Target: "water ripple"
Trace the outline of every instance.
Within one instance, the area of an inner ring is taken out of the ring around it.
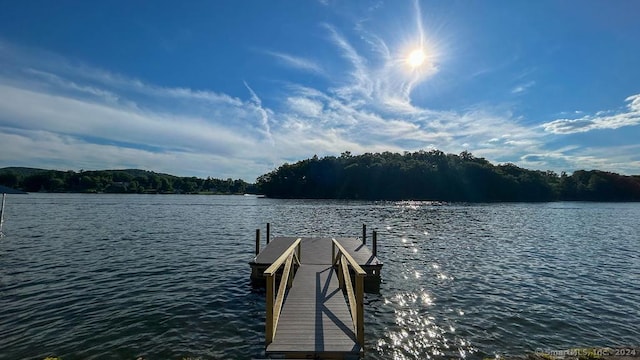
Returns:
[[[0,359],[40,359],[53,354],[68,359],[156,359],[194,357],[205,359],[243,359],[264,356],[264,292],[250,288],[248,264],[254,248],[253,231],[271,221],[273,235],[358,236],[363,222],[379,231],[379,257],[385,262],[380,293],[365,295],[366,359],[478,358],[500,354],[517,354],[540,348],[637,345],[640,334],[640,240],[640,205],[575,203],[470,205],[433,202],[375,202],[260,199],[228,196],[147,196],[51,194],[8,197],[4,238],[0,244]]]

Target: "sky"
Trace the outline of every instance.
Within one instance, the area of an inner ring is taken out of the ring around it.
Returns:
[[[525,168],[563,172],[597,169],[625,174],[640,174],[640,12],[640,2],[634,0],[526,1],[341,1],[337,0],[209,1],[96,1],[0,0],[0,167],[21,166],[63,170],[90,170],[136,168],[182,176],[240,178],[250,182],[281,165],[312,157],[337,156],[348,150],[355,155],[370,152],[436,150],[457,154],[465,150],[496,164],[512,163]]]

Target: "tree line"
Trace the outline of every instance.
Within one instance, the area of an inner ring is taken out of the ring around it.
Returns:
[[[353,155],[347,151],[338,156],[314,157],[291,164],[286,163],[274,170],[257,178],[255,185],[242,180],[187,177],[181,177],[142,170],[62,171],[15,167],[0,169],[0,184],[30,192],[147,193],[187,193],[228,194],[259,193],[274,198],[359,199],[368,200],[423,200],[469,202],[530,201],[640,201],[640,176],[627,176],[596,170],[579,170],[571,174],[525,169],[510,163],[495,165],[466,151],[456,155],[436,150],[422,151],[401,154],[388,152]]]
[[[13,167],[0,169],[0,185],[3,185],[29,192],[73,192],[96,193],[154,193],[171,194],[180,193],[191,194],[198,193],[221,194],[239,194],[256,192],[255,186],[240,179],[217,179],[209,177],[205,179],[194,177],[181,177],[142,170],[131,169],[127,170],[77,171],[63,171]]]
[[[285,164],[271,172],[258,177],[256,185],[259,191],[269,197],[280,198],[326,198],[380,200],[423,200],[475,202],[522,201],[640,201],[640,176],[627,176],[601,171],[577,171],[572,174],[523,169],[513,164],[495,165],[466,151],[459,154],[447,154],[437,150],[403,153],[366,153],[355,157],[346,151],[340,156],[315,157],[290,164]]]

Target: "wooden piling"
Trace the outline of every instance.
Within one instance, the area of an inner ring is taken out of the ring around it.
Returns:
[[[377,256],[377,231],[374,230],[372,233],[372,252],[373,256]]]
[[[267,223],[266,226],[266,244],[269,244],[270,240],[270,223]]]
[[[255,253],[256,257],[259,253],[260,251],[260,229],[256,229],[255,247]]]
[[[362,241],[363,245],[366,245],[366,224],[363,224],[362,229]]]

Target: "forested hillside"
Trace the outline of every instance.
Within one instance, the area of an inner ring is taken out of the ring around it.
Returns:
[[[240,194],[245,193],[261,193],[274,198],[313,198],[387,200],[423,200],[475,202],[522,201],[640,201],[640,176],[627,176],[595,170],[589,171],[580,170],[570,174],[524,169],[512,164],[495,165],[468,152],[457,155],[434,150],[400,154],[388,152],[353,156],[348,151],[339,156],[315,157],[290,164],[285,164],[273,171],[259,177],[254,185],[241,180],[187,177],[181,177],[141,170],[63,171],[13,167],[0,169],[0,184],[30,192],[44,191],[49,192],[176,193]]]
[[[92,171],[63,171],[13,167],[0,169],[0,184],[30,192],[44,191],[49,192],[84,192],[95,193],[100,192],[123,193],[198,193],[239,194],[256,191],[253,185],[242,180],[222,179],[187,177],[179,177],[171,175],[136,169]]]
[[[640,177],[625,176],[601,171],[576,171],[570,176],[564,173],[559,175],[550,171],[538,171],[523,169],[512,164],[494,165],[483,158],[478,158],[467,152],[456,155],[434,150],[402,153],[368,153],[354,157],[347,151],[339,157],[332,156],[321,158],[315,157],[292,164],[285,164],[270,173],[260,176],[257,181],[258,189],[268,197],[283,198],[321,198],[403,200],[407,199],[475,202],[583,200],[594,201],[640,201]]]

